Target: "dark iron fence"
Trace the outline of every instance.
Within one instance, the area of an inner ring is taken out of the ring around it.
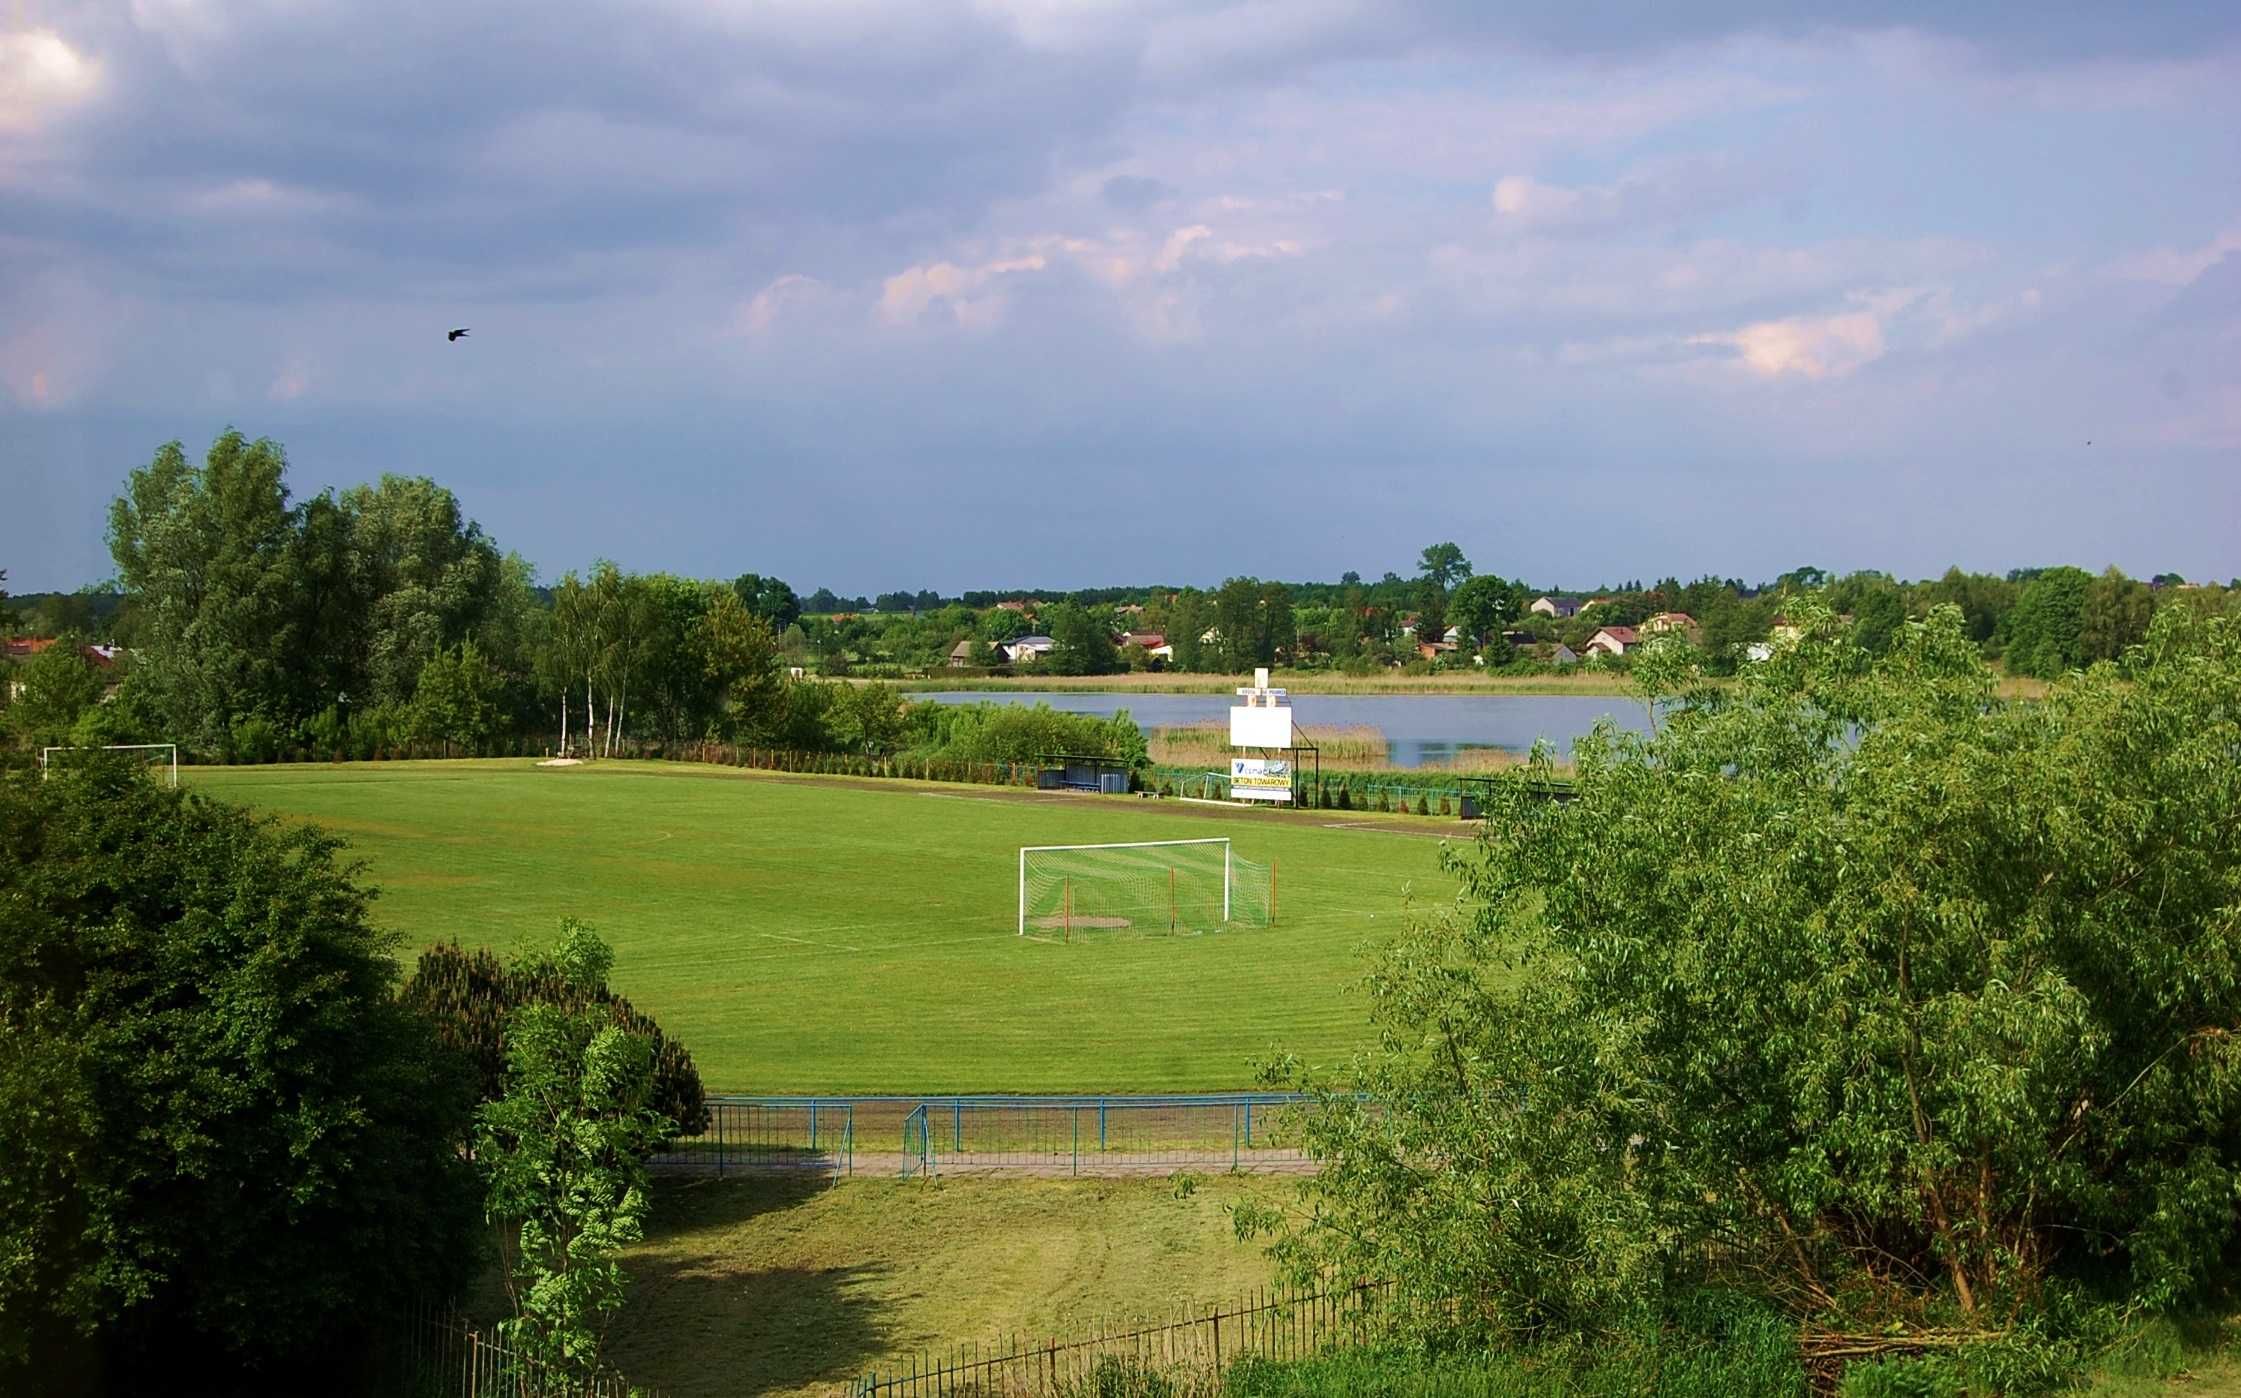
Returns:
[[[849,1398],[986,1398],[1121,1390],[1129,1379],[1157,1379],[1159,1391],[1185,1394],[1217,1392],[1223,1369],[1245,1358],[1296,1359],[1366,1343],[1375,1337],[1378,1309],[1389,1283],[1377,1283],[1311,1292],[1268,1290],[1229,1306],[1179,1314],[1163,1323],[1102,1327],[1086,1336],[1065,1340],[1016,1337],[989,1344],[961,1344],[944,1353],[918,1356],[866,1373],[848,1390]]]
[[[794,1170],[841,1176],[854,1174],[856,1136],[854,1103],[845,1100],[811,1097],[750,1097],[726,1095],[708,1098],[709,1126],[701,1135],[679,1138],[648,1161],[657,1169],[703,1171],[716,1174]]]
[[[659,1398],[653,1390],[630,1384],[621,1374],[605,1369],[590,1375],[573,1375],[513,1349],[477,1329],[453,1311],[429,1307],[407,1316],[387,1357],[389,1369],[381,1390],[405,1398]]]

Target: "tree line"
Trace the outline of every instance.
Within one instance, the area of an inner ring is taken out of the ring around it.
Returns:
[[[24,744],[176,741],[199,756],[256,762],[280,757],[545,750],[601,755],[633,745],[720,741],[817,751],[876,752],[895,735],[900,701],[790,679],[900,678],[949,668],[1087,676],[1151,667],[1236,675],[1260,666],[1351,671],[1549,667],[1601,630],[1678,613],[1705,669],[1729,674],[1803,604],[1819,603],[1867,654],[1887,652],[1905,623],[1952,604],[1977,650],[2015,674],[2047,677],[2123,654],[2169,604],[2232,614],[2241,590],[2056,567],[1900,581],[1885,574],[1800,567],[1759,585],[1716,576],[1557,592],[1476,568],[1453,540],[1423,548],[1415,573],[1304,584],[1235,576],[1216,587],[1101,588],[1058,594],[888,592],[871,603],[748,571],[727,582],[624,570],[604,561],[541,585],[528,561],[499,547],[436,481],[402,476],[296,499],[280,444],[227,431],[196,462],[175,442],[130,474],[107,519],[117,592],[45,595],[0,624],[66,642],[12,662],[5,728]],[[1011,647],[1032,633],[1050,637],[1050,649],[1016,661]],[[119,641],[124,653],[89,662],[81,643]],[[1561,603],[1550,616],[1532,610],[1542,595]]]

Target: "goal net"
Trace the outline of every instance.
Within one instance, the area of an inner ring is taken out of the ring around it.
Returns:
[[[1130,929],[1145,932],[1203,932],[1231,924],[1266,926],[1273,920],[1275,899],[1274,868],[1236,857],[1227,838],[1022,848],[1019,853],[1019,934]]]
[[[40,752],[41,776],[75,761],[84,761],[91,755],[104,753],[133,755],[145,762],[158,780],[174,787],[178,786],[178,749],[176,744],[161,743],[157,744],[122,744],[97,746],[44,746]]]

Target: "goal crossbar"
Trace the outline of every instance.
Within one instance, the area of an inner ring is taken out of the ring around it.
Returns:
[[[1231,920],[1232,868],[1231,841],[1227,836],[1185,839],[1036,846],[1021,847],[1018,856],[1018,934],[1024,936],[1027,931],[1029,902],[1028,871],[1029,856],[1033,854],[1193,846],[1221,846],[1223,859],[1222,892],[1222,920],[1225,924]]]
[[[96,746],[80,745],[54,745],[41,747],[39,760],[42,778],[49,772],[51,764],[51,756],[56,753],[106,751],[125,752],[135,751],[152,752],[169,752],[168,768],[169,784],[175,788],[178,784],[178,745],[174,743],[151,743],[147,744],[109,744]]]

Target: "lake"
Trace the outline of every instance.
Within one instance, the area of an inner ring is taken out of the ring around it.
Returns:
[[[1496,748],[1523,755],[1537,739],[1547,739],[1563,754],[1601,718],[1608,717],[1623,728],[1646,733],[1648,721],[1640,703],[1621,696],[1521,695],[1378,695],[1293,695],[1294,723],[1307,728],[1366,726],[1384,733],[1394,766],[1413,767],[1443,760],[1469,749]],[[1111,716],[1124,708],[1144,730],[1226,721],[1233,696],[1094,692],[987,691],[919,693],[910,698],[953,704],[977,703],[1044,704],[1061,711]]]

